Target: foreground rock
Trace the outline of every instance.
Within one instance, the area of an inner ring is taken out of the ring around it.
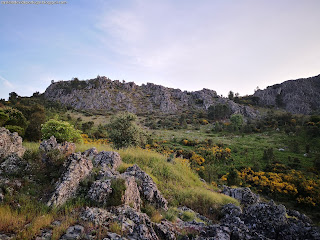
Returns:
[[[168,204],[167,200],[163,197],[161,193],[158,189],[156,185],[150,176],[139,168],[137,165],[133,165],[133,166],[128,168],[123,175],[126,176],[131,176],[135,177],[136,181],[137,181],[140,193],[144,198],[146,200],[150,203],[154,205],[158,208],[163,208],[161,209],[167,210],[168,209],[167,204]]]
[[[111,151],[103,151],[99,153],[94,157],[94,165],[98,167],[102,167],[102,169],[109,168],[113,170],[115,170],[121,165],[122,161],[120,156],[119,153]]]
[[[4,159],[13,154],[14,154],[21,158],[23,155],[25,151],[24,147],[22,145],[22,138],[16,132],[12,133],[4,127],[0,127],[0,161]]]
[[[51,136],[50,139],[44,141],[40,143],[39,149],[42,154],[42,161],[48,163],[51,161],[50,157],[50,153],[52,153],[57,156],[58,155],[65,157],[67,157],[73,153],[75,152],[76,147],[74,143],[66,142],[59,144],[54,136]]]
[[[25,160],[20,158],[18,155],[14,154],[13,154],[9,156],[0,164],[0,174],[6,174],[11,175],[20,174],[25,170],[28,165],[28,164]]]
[[[49,206],[54,206],[52,205],[58,206],[64,203],[71,197],[74,195],[79,185],[80,181],[87,177],[90,173],[93,167],[92,161],[84,157],[79,153],[74,154],[70,155],[66,164],[66,169],[62,176],[57,184],[55,191],[47,204]]]

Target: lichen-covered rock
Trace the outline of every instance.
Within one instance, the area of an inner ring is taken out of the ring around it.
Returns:
[[[110,168],[113,170],[115,170],[121,165],[122,161],[120,156],[119,153],[111,151],[102,151],[95,156],[94,161],[94,165],[98,167],[106,168]]]
[[[158,208],[162,208],[166,211],[168,209],[167,204],[168,204],[167,200],[163,197],[161,193],[158,189],[156,185],[150,176],[139,168],[137,165],[133,165],[133,166],[128,168],[123,175],[127,176],[131,176],[135,177],[136,181],[137,181],[140,193],[144,198],[146,200],[150,203],[154,205]]]
[[[83,239],[84,231],[84,227],[80,225],[76,225],[69,227],[66,232],[60,239],[61,240],[74,240]]]
[[[244,205],[248,205],[253,204],[259,202],[260,198],[259,195],[253,193],[250,189],[251,188],[233,188],[225,186],[224,187],[222,193],[226,195],[230,196],[238,200]]]
[[[123,229],[122,230],[127,233],[127,238],[130,239],[136,239],[147,240],[152,239],[157,240],[159,239],[155,232],[153,228],[153,225],[151,221],[148,216],[144,213],[139,212],[130,207],[125,205],[120,207],[114,208],[111,209],[111,213],[118,217],[117,221],[120,222]]]
[[[66,169],[56,186],[55,192],[54,192],[47,205],[50,206],[54,205],[58,206],[62,204],[67,200],[74,195],[79,185],[80,181],[87,177],[90,173],[93,167],[92,161],[84,157],[80,153],[76,153],[69,156],[68,161],[66,164]]]
[[[111,179],[106,179],[108,180],[98,180],[93,183],[90,188],[88,192],[88,197],[92,200],[98,203],[102,204],[106,204],[108,201],[109,197],[112,192],[111,183]]]
[[[67,157],[73,153],[75,152],[76,147],[74,143],[66,142],[61,143],[63,144],[59,144],[54,136],[51,136],[50,139],[42,141],[40,144],[39,149],[42,154],[42,161],[47,163],[51,161],[50,156],[48,156],[48,153],[55,151],[54,154],[59,154],[62,156]]]
[[[22,145],[22,138],[16,132],[12,133],[10,131],[3,127],[0,127],[0,161],[4,159],[13,154],[15,154],[21,158],[23,155],[25,151],[24,147]]]
[[[17,174],[22,174],[22,173],[26,168],[28,164],[25,160],[21,158],[17,155],[15,154],[13,154],[9,156],[0,164],[0,174],[10,174],[8,175]]]
[[[107,204],[109,200],[110,196],[114,190],[113,188],[112,190],[112,181],[115,180],[120,179],[124,179],[125,189],[124,193],[121,198],[121,203],[124,204],[129,205],[133,208],[139,211],[140,211],[140,207],[141,203],[140,194],[134,177],[130,176],[123,176],[117,175],[117,176],[110,179],[98,180],[94,182],[91,186],[89,191],[88,192],[88,197],[92,200],[98,203],[103,204]]]
[[[4,198],[4,194],[2,189],[0,187],[0,204],[2,202]]]
[[[106,223],[111,220],[113,220],[117,217],[115,216],[106,210],[101,208],[92,208],[86,207],[85,211],[84,212],[81,217],[82,220],[87,221],[93,222],[96,225],[102,225]]]
[[[96,156],[98,153],[97,149],[94,147],[92,148],[91,148],[83,152],[82,155],[83,155],[87,158],[91,160],[93,160]]]
[[[176,240],[176,235],[180,234],[175,230],[175,228],[172,223],[166,220],[162,220],[160,223],[154,224],[154,229],[157,234],[158,235],[160,239],[172,240]]]

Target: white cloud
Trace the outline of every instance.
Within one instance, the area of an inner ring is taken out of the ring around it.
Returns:
[[[1,76],[0,75],[0,79],[3,83],[5,87],[12,89],[14,89],[14,85],[9,81],[3,77]]]

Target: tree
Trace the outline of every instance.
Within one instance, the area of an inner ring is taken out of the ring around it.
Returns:
[[[136,123],[137,116],[131,113],[120,113],[112,118],[111,121],[107,126],[108,135],[110,139],[114,145],[117,149],[122,148],[126,148],[132,146],[143,146],[146,144],[147,138],[146,134]]]
[[[4,125],[7,121],[9,118],[9,116],[3,112],[0,112],[0,127]]]
[[[231,100],[235,99],[234,98],[234,92],[233,91],[229,91],[228,98]]]
[[[42,137],[43,139],[47,139],[53,136],[57,139],[57,142],[62,142],[66,141],[75,142],[82,142],[81,131],[75,129],[70,123],[53,119],[52,119],[43,124],[41,129]]]
[[[230,105],[222,104],[219,104],[215,105],[211,105],[208,109],[208,118],[212,120],[220,120],[228,118],[231,114],[231,110],[229,106]]]
[[[8,116],[8,118],[6,122],[4,124],[5,127],[10,126],[10,130],[18,129],[20,131],[18,131],[20,136],[24,136],[25,131],[28,125],[28,122],[24,115],[23,116],[22,112],[16,109],[10,107],[6,107],[0,110],[0,112],[1,112]],[[18,128],[14,128],[14,126],[20,127]]]
[[[233,114],[230,118],[230,120],[235,130],[239,130],[240,128],[243,124],[243,116],[240,114]]]

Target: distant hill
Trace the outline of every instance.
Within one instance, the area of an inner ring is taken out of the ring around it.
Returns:
[[[76,79],[69,81],[64,81],[54,82],[46,89],[45,94],[46,99],[59,102],[63,105],[72,107],[79,110],[102,110],[114,112],[115,111],[127,111],[139,114],[176,114],[184,112],[207,110],[211,105],[222,104],[229,105],[233,113],[240,113],[247,117],[255,118],[257,114],[251,107],[240,105],[226,98],[219,97],[215,91],[207,89],[203,89],[199,91],[189,92],[178,89],[168,88],[163,86],[150,83],[137,85],[133,82],[126,82],[117,80],[113,81],[106,77],[98,77],[94,79],[83,81]]]
[[[254,96],[259,98],[259,104],[262,106],[273,106],[285,109],[287,111],[296,114],[305,114],[320,113],[320,75],[312,77],[286,81],[280,84],[270,86],[263,90],[257,90],[254,94]]]

